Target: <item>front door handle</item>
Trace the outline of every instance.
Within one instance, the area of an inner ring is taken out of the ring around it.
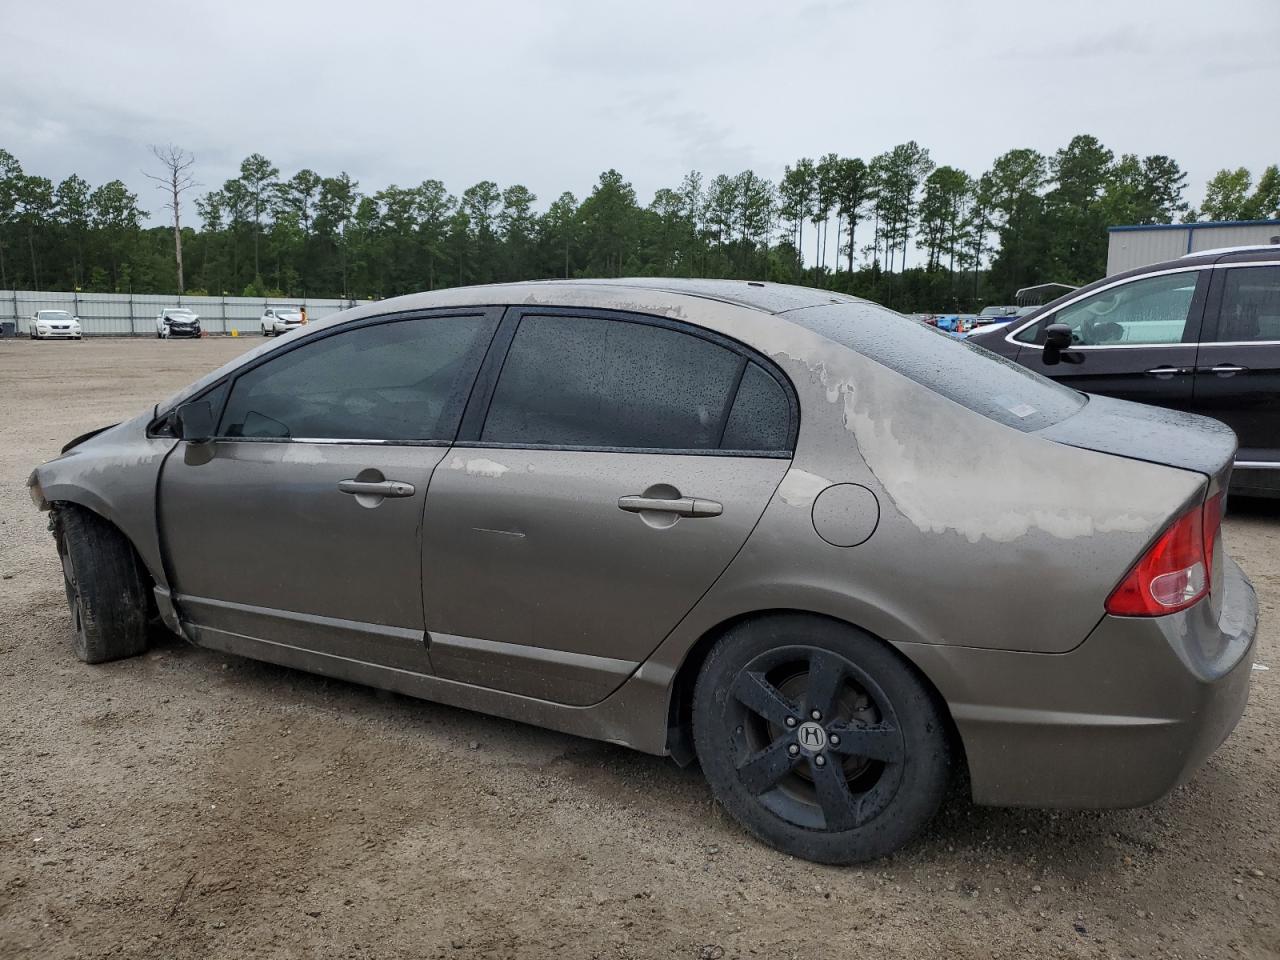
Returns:
[[[723,512],[722,504],[715,501],[683,497],[674,499],[630,495],[619,497],[618,507],[624,511],[636,513],[647,511],[671,513],[678,516],[695,518],[720,516]]]
[[[392,480],[374,481],[364,481],[353,479],[339,480],[338,487],[339,491],[348,494],[392,498],[412,497],[415,493],[415,487],[410,483]]]
[[[1177,367],[1167,365],[1149,369],[1145,371],[1146,375],[1155,377],[1159,379],[1169,379],[1178,374],[1185,371]]]

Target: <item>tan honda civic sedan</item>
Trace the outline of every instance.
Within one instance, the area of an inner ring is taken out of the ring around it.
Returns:
[[[869,302],[818,290],[746,282],[649,279],[519,284],[439,291],[361,306],[261,346],[130,421],[77,439],[31,475],[31,496],[52,515],[80,658],[93,663],[142,652],[152,618],[194,643],[700,763],[716,799],[751,833],[781,850],[818,861],[851,862],[890,853],[922,829],[961,769],[978,804],[1113,806],[1150,803],[1190,775],[1232,730],[1246,703],[1258,609],[1251,586],[1223,547],[1219,524],[1236,438],[1210,420],[1078,393]]]

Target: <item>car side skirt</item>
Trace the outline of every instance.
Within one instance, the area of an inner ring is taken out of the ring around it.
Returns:
[[[183,632],[199,646],[383,689],[409,696],[607,742],[658,755],[667,755],[667,731],[659,719],[665,716],[666,683],[657,678],[641,677],[643,668],[607,700],[590,706],[573,706],[443,678],[424,672],[381,665],[347,656],[244,635],[229,630],[199,625],[183,620]]]

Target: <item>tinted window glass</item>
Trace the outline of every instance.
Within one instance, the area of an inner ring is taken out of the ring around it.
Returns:
[[[1225,342],[1280,341],[1280,266],[1260,266],[1256,267],[1234,267],[1223,271],[1225,279],[1224,292],[1216,341]]]
[[[780,451],[789,449],[789,424],[790,412],[786,393],[776,379],[755,363],[750,363],[744,373],[739,390],[726,426],[721,447],[730,450],[757,451]]]
[[[1050,323],[1063,323],[1071,327],[1073,343],[1083,346],[1098,346],[1132,344],[1158,345],[1181,343],[1199,274],[1198,270],[1139,279],[1105,290],[1056,311],[1014,338],[1029,343],[1043,343],[1045,330]]]
[[[843,345],[988,418],[1025,431],[1036,431],[1075,414],[1086,402],[1082,395],[973,344],[874,304],[863,302],[817,307],[788,313],[786,318]]]
[[[468,391],[497,323],[485,317],[434,317],[386,323],[352,330],[307,343],[236,378],[221,423],[220,434],[227,437],[405,440],[451,440],[455,434]]]
[[[655,325],[585,317],[527,316],[522,319],[501,372],[481,437],[482,441],[528,444],[670,449],[710,449],[718,446],[728,405],[742,359],[736,353],[700,338]]]

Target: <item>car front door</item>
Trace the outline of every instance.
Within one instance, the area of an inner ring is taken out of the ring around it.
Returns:
[[[646,317],[581,310],[512,310],[504,321],[455,444],[433,478],[425,524],[424,592],[433,669],[441,676],[557,702],[582,705],[601,701],[636,669],[718,577],[743,545],[788,467],[799,417],[790,384],[769,362],[740,346],[687,326]],[[496,347],[510,339],[504,358]]]
[[[1137,277],[1101,289],[1069,302],[1010,336],[1018,345],[1017,362],[1079,390],[1182,409],[1191,407],[1199,329],[1208,282],[1208,271],[1189,269]],[[1064,324],[1071,328],[1073,345],[1057,364],[1046,363],[1043,345],[1049,324]]]
[[[1260,264],[1223,264],[1214,270],[1208,313],[1197,362],[1194,391],[1195,410],[1227,423],[1237,433],[1240,449],[1236,460],[1246,469],[1262,469],[1248,465],[1273,463],[1280,469],[1280,263]]]
[[[498,324],[497,311],[468,314],[432,315],[367,322],[334,330],[270,353],[205,394],[221,411],[217,437],[209,444],[178,443],[163,467],[159,491],[159,518],[175,600],[183,620],[210,645],[233,650],[244,640],[277,643],[335,656],[428,673],[421,591],[421,524],[428,483],[454,436],[476,372]]]

